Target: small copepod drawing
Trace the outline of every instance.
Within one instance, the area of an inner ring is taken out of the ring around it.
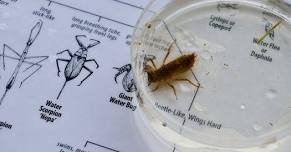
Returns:
[[[112,68],[118,70],[118,73],[116,73],[114,79],[116,83],[118,83],[117,80],[118,77],[125,72],[126,72],[126,73],[123,78],[122,81],[122,85],[125,91],[128,92],[133,92],[137,90],[135,89],[137,89],[133,78],[132,67],[130,64],[127,64],[119,68],[115,67]]]
[[[171,83],[172,82],[178,81],[187,82],[195,87],[199,88],[200,84],[197,82],[199,84],[194,84],[193,82],[188,79],[184,78],[179,78],[179,74],[180,75],[187,72],[188,71],[190,71],[195,62],[198,56],[194,53],[189,54],[185,55],[182,55],[171,61],[167,63],[166,62],[168,57],[172,51],[172,49],[174,42],[170,45],[170,46],[167,51],[167,53],[163,60],[162,64],[158,69],[154,61],[156,59],[153,55],[153,57],[148,57],[147,56],[146,61],[151,63],[153,65],[146,64],[144,70],[147,73],[149,85],[151,85],[151,83],[157,83],[156,87],[152,90],[153,92],[159,89],[160,85],[165,84],[169,86],[173,91],[176,98],[177,99],[176,89],[175,88]]]
[[[5,91],[0,100],[0,105],[1,105],[7,93],[13,86],[19,74],[20,70],[23,65],[24,64],[29,65],[21,72],[26,72],[35,67],[37,68],[32,71],[32,72],[28,74],[28,76],[24,78],[21,82],[19,87],[21,87],[23,83],[27,81],[30,77],[39,71],[42,67],[40,63],[49,58],[47,57],[49,56],[27,56],[29,51],[29,49],[34,42],[38,36],[42,28],[43,23],[40,19],[33,27],[30,32],[30,33],[27,43],[26,41],[26,46],[21,54],[20,54],[7,44],[5,44],[4,43],[2,55],[1,53],[0,56],[2,56],[3,64],[3,68],[5,71],[5,58],[15,60],[18,62],[16,66],[5,87]],[[10,56],[5,54],[5,50],[10,51],[14,54],[16,55],[16,57]],[[35,62],[32,60],[36,60]]]
[[[70,58],[71,59],[66,59],[60,58],[56,59],[56,63],[58,71],[57,74],[59,77],[60,75],[59,61],[66,62],[67,64],[64,70],[65,81],[61,89],[58,94],[57,98],[58,100],[62,92],[68,81],[70,81],[74,79],[79,76],[79,75],[83,69],[89,72],[87,76],[78,84],[78,86],[82,85],[83,82],[90,77],[93,73],[93,71],[86,66],[85,63],[92,62],[95,64],[96,64],[96,69],[100,67],[95,59],[87,59],[87,54],[89,49],[101,43],[100,41],[94,39],[90,39],[90,44],[87,46],[86,46],[82,43],[80,39],[81,37],[86,38],[86,36],[84,35],[76,35],[75,38],[80,48],[74,54],[67,49],[68,50],[64,50],[56,54],[58,55],[63,53],[66,52],[69,54]]]

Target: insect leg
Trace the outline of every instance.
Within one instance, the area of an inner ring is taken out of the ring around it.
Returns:
[[[112,68],[118,70],[118,71],[117,75],[116,73],[114,79],[117,84],[117,77],[123,73],[124,72],[120,71],[120,68],[114,67]]]
[[[118,70],[118,73],[116,73],[114,79],[117,84],[117,77],[123,73],[125,72],[129,73],[130,72],[132,67],[131,66],[130,64],[127,64],[119,68],[115,67],[112,68]],[[124,78],[123,80],[125,80]]]
[[[82,67],[87,70],[89,73],[80,83],[80,84],[77,85],[79,86],[88,78],[93,74],[93,71],[92,71],[88,68],[85,66]]]
[[[34,66],[38,66],[39,67],[35,70],[25,78],[22,80],[19,87],[21,87],[23,83],[27,80],[34,74],[43,67],[42,66],[42,65],[37,64]]]
[[[6,58],[7,58],[18,61],[21,59],[18,58],[5,55],[3,56]],[[25,61],[25,60],[22,62],[30,65],[35,64],[34,62]],[[1,57],[3,55],[1,54],[0,54]]]
[[[175,81],[185,81],[196,87],[199,87],[199,83],[198,85],[193,83],[193,82],[188,79],[175,79]]]
[[[41,65],[39,63],[43,61],[44,59],[37,62],[38,63],[31,62],[24,60],[23,63],[30,65],[29,69],[30,68],[34,66],[38,66],[38,69],[37,69],[33,72],[30,74],[29,75],[29,76],[24,79],[23,80],[20,85],[20,87],[19,85],[20,88],[24,81],[25,81],[36,72],[41,68]],[[16,60],[20,60],[18,59],[13,57],[7,56],[5,56],[5,57]],[[26,71],[25,69],[23,72]]]
[[[166,84],[171,87],[173,90],[174,94],[177,100],[177,98],[176,91],[174,86],[169,83]]]
[[[80,40],[79,37],[85,37],[83,38],[87,37],[84,35],[76,35],[75,38],[78,44],[81,48],[86,48]]]
[[[65,52],[67,52],[71,58],[73,56],[72,52],[71,52],[67,49],[65,50],[64,50],[60,52],[57,53],[57,55],[61,54]]]
[[[57,68],[58,72],[57,74],[59,77],[60,70],[59,65],[59,61],[67,62],[71,61],[67,59],[56,59]]]
[[[159,89],[160,85],[160,83],[158,83],[156,87],[151,91],[154,92]]]
[[[36,59],[40,58],[42,60],[37,61],[37,62],[32,64],[24,70],[22,71],[24,72],[36,65],[40,65],[38,64],[47,59],[48,59],[48,56],[31,56],[29,57],[25,57],[25,61],[27,59]]]
[[[174,42],[176,41],[172,42],[169,48],[168,48],[166,56],[165,56],[163,61],[162,64],[163,65],[165,65],[165,63],[168,57],[172,51],[173,44],[176,43]]]
[[[96,60],[94,59],[90,59],[85,61],[86,62],[94,62],[96,65],[96,69],[100,67],[99,66]]]
[[[3,64],[3,68],[5,71],[5,63],[4,58],[6,57],[5,52],[6,48],[9,48],[7,49],[14,53],[19,57],[21,56],[21,55],[9,46],[5,44],[3,46],[2,54],[0,54],[1,57],[2,55],[3,62],[2,60]]]
[[[88,49],[93,47],[101,43],[100,41],[93,39],[91,39],[89,40],[94,42],[90,44],[89,44],[87,48],[88,48]]]
[[[157,69],[157,68],[153,59],[149,59],[149,60],[152,64],[153,65],[155,70]]]

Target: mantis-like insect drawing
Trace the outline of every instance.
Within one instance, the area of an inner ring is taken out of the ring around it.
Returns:
[[[19,87],[21,87],[23,83],[39,70],[40,70],[42,66],[40,63],[45,60],[48,59],[48,56],[27,56],[29,49],[36,39],[40,32],[42,27],[43,22],[40,20],[34,25],[30,32],[29,38],[27,42],[26,41],[26,46],[23,51],[22,54],[20,54],[16,51],[6,44],[4,44],[3,48],[3,52],[0,56],[2,56],[3,62],[3,68],[5,71],[5,63],[4,59],[7,58],[12,59],[18,61],[18,62],[15,68],[6,85],[4,94],[2,96],[0,100],[0,105],[1,105],[7,93],[13,86],[16,80],[20,70],[20,69],[24,63],[25,64],[29,65],[28,67],[23,70],[23,72],[25,72],[33,67],[37,67],[34,71],[30,73],[27,77],[22,80]],[[5,51],[6,49],[17,55],[17,57],[13,57],[11,56],[5,55]],[[40,59],[36,62],[33,62],[29,61],[31,59]]]
[[[87,57],[88,49],[93,47],[99,44],[101,42],[99,41],[94,39],[90,39],[90,40],[92,43],[87,46],[86,46],[81,42],[79,38],[82,37],[86,38],[86,36],[84,35],[76,35],[75,38],[77,42],[80,47],[78,51],[77,51],[73,54],[67,49],[56,54],[61,54],[65,52],[67,52],[71,58],[72,59],[64,59],[58,58],[56,61],[57,66],[58,70],[58,75],[59,77],[60,70],[59,65],[59,61],[67,62],[67,64],[64,70],[65,82],[62,87],[57,97],[58,100],[67,82],[70,81],[79,76],[79,75],[83,68],[84,69],[90,73],[82,80],[78,86],[79,86],[88,78],[93,74],[93,71],[86,67],[85,63],[90,62],[94,62],[96,65],[96,70],[99,66],[95,59],[88,59],[87,61]]]

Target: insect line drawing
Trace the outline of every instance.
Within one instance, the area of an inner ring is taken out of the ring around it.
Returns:
[[[131,64],[127,64],[119,68],[115,67],[112,68],[118,70],[118,73],[116,73],[114,79],[116,83],[118,83],[117,80],[118,77],[125,72],[126,72],[126,73],[123,78],[122,80],[122,84],[125,91],[128,92],[132,92],[136,91],[137,88],[136,87],[133,77],[132,68]]]
[[[265,32],[268,32],[273,26],[273,24],[269,22],[267,22],[265,26]],[[274,32],[275,34],[274,30],[273,30],[269,32],[269,36],[271,40],[274,40],[275,35]]]
[[[224,8],[236,10],[238,9],[238,4],[223,3],[218,4],[217,7],[218,11],[222,11],[220,10]]]
[[[280,20],[274,25],[273,27],[271,23],[269,26],[265,26],[265,34],[260,37],[258,41],[258,45],[259,44],[269,35],[269,36],[273,41],[274,37],[274,30],[284,21]]]
[[[5,71],[5,58],[6,58],[18,61],[18,62],[5,87],[5,91],[0,100],[0,105],[1,105],[7,93],[13,86],[19,74],[21,68],[23,64],[27,64],[28,66],[22,71],[23,73],[34,67],[38,67],[36,69],[32,71],[29,75],[22,80],[19,87],[21,87],[23,83],[27,81],[30,77],[39,71],[42,67],[40,63],[49,58],[47,57],[49,56],[27,56],[29,51],[29,49],[34,42],[38,36],[42,28],[43,23],[40,19],[33,27],[30,32],[30,33],[27,43],[26,41],[26,46],[23,51],[22,54],[20,54],[9,46],[10,45],[4,44],[3,46],[3,50],[2,54],[0,54],[1,57],[2,55],[3,64],[3,68]],[[16,55],[18,57],[9,56],[4,53],[6,49],[10,51]],[[35,62],[29,60],[33,60],[34,59],[39,60]]]
[[[59,63],[60,61],[64,62],[68,63],[67,64],[64,70],[65,81],[57,97],[58,100],[62,92],[68,81],[70,81],[79,76],[80,72],[84,69],[90,73],[77,85],[79,86],[87,79],[93,74],[93,71],[86,66],[85,63],[92,62],[95,64],[96,64],[96,69],[100,68],[96,60],[94,59],[87,59],[87,54],[89,49],[101,43],[100,41],[94,39],[90,39],[90,43],[91,42],[88,46],[86,46],[82,43],[80,39],[81,37],[85,38],[88,36],[82,35],[76,35],[75,38],[80,48],[74,54],[67,49],[57,53],[57,55],[67,52],[70,57],[70,59],[64,59],[60,58],[56,59],[56,63],[58,71],[57,75],[60,76],[60,72]]]
[[[156,87],[151,91],[155,91],[158,90],[161,84],[166,84],[170,87],[171,87],[173,91],[176,98],[177,99],[176,91],[175,87],[171,84],[171,82],[176,81],[182,81],[187,82],[194,86],[195,87],[199,87],[200,85],[199,84],[195,84],[191,81],[189,79],[183,78],[178,78],[178,76],[190,70],[194,64],[196,60],[197,56],[193,53],[186,55],[182,55],[175,59],[167,63],[166,62],[168,57],[172,51],[172,49],[174,42],[173,42],[168,49],[166,54],[163,60],[162,64],[158,69],[154,61],[155,58],[147,58],[148,62],[149,62],[153,65],[146,64],[145,67],[144,71],[147,72],[149,85],[151,85],[151,83],[157,83]]]

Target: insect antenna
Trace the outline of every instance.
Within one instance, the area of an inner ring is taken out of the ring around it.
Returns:
[[[65,81],[57,97],[58,100],[62,92],[66,85],[67,81]]]

